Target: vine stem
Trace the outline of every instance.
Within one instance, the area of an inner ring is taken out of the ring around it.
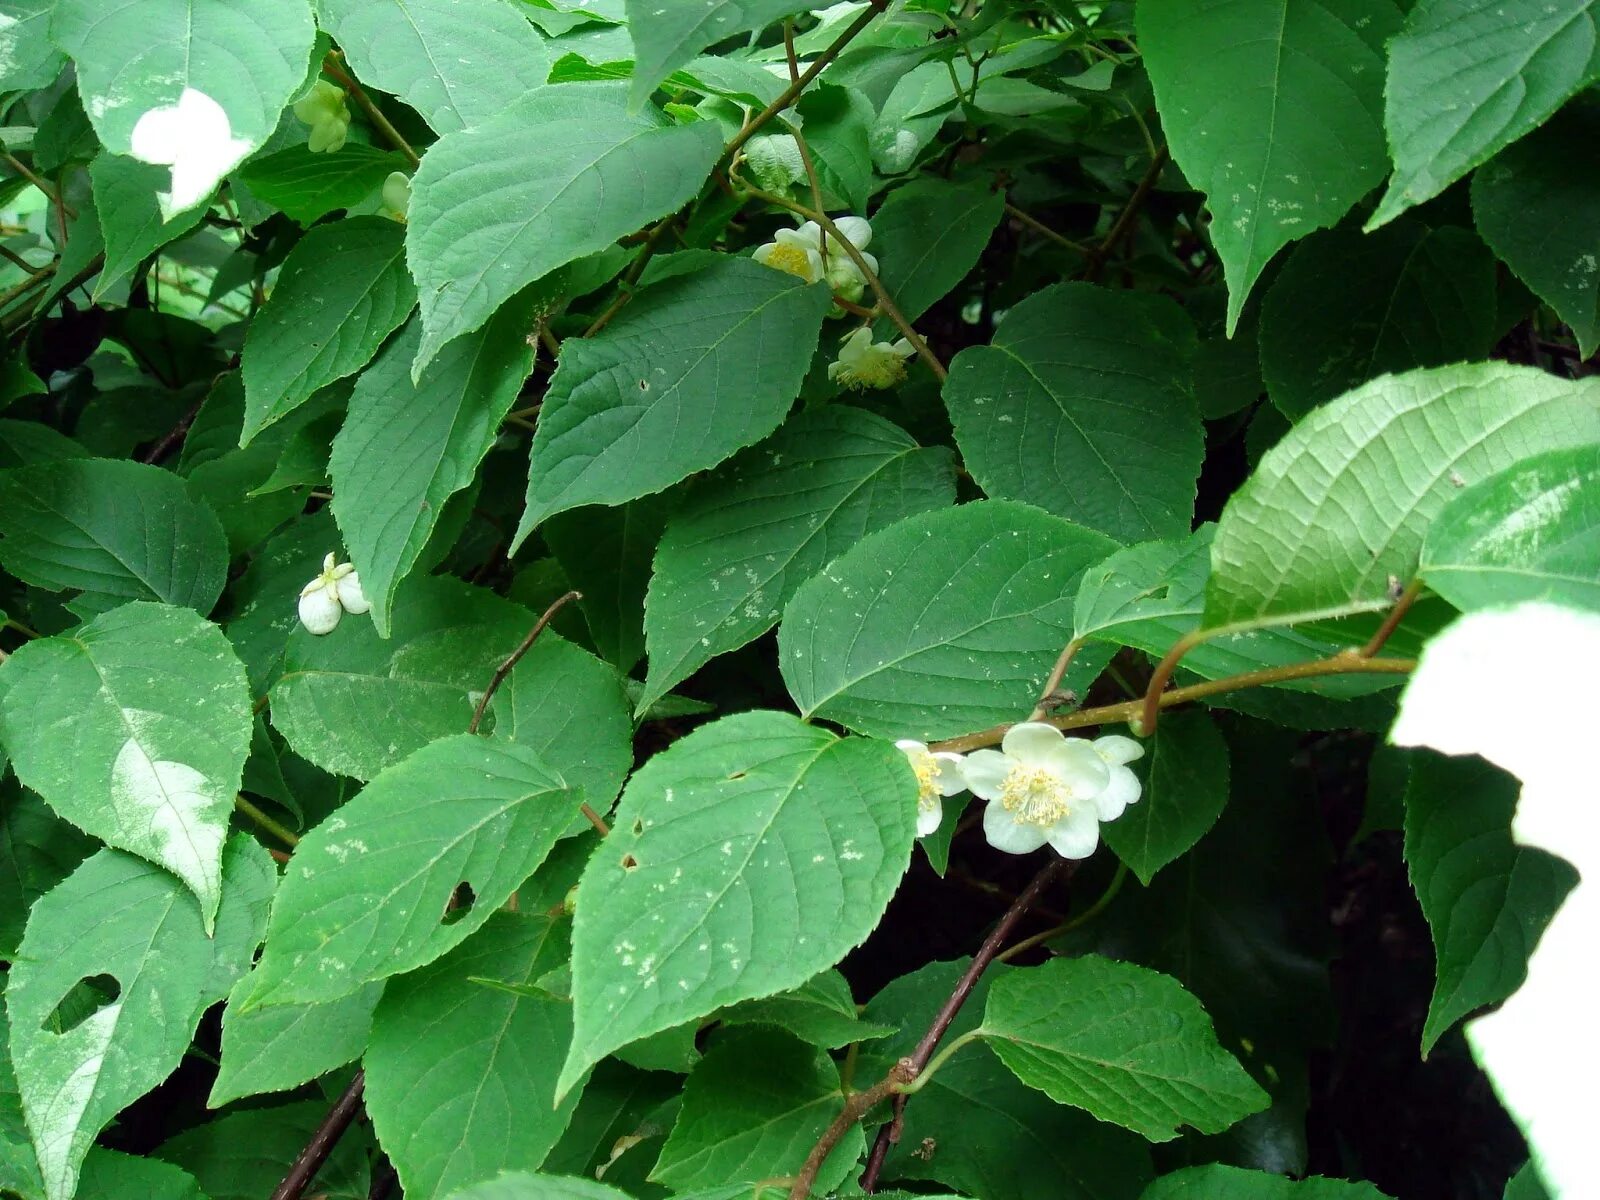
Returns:
[[[910,1084],[916,1077],[916,1069],[910,1058],[900,1059],[885,1077],[869,1088],[849,1095],[841,1111],[813,1146],[790,1188],[789,1200],[809,1200],[812,1186],[825,1161],[842,1138],[875,1106],[895,1093],[898,1087]]]
[[[33,170],[8,151],[0,151],[0,159],[20,176],[40,191],[65,214],[75,220],[78,212],[60,197],[59,192]]]
[[[912,1053],[896,1065],[892,1075],[908,1064],[912,1068],[910,1082],[923,1074],[943,1038],[969,998],[983,973],[1000,953],[1004,943],[1023,916],[1052,884],[1069,873],[1074,865],[1052,853],[1050,860],[1020,894],[987,937]],[[860,1182],[866,1193],[874,1191],[890,1146],[899,1141],[907,1098],[897,1087],[893,1118],[878,1131]]]
[[[292,850],[297,846],[300,840],[298,835],[277,821],[264,811],[245,798],[241,793],[235,796],[234,807],[259,828],[275,837]]]
[[[1067,643],[1056,661],[1048,678],[1041,691],[1038,703],[1026,719],[1031,722],[1040,720],[1047,715],[1051,706],[1050,702],[1082,644],[1078,638]]]
[[[785,209],[817,223],[830,239],[836,240],[852,261],[873,292],[884,315],[891,320],[941,383],[948,377],[948,372],[896,305],[879,278],[866,261],[860,250],[853,245],[826,214],[778,195],[750,185],[740,179],[741,185],[749,196]]]
[[[490,702],[504,680],[531,648],[553,619],[566,604],[582,599],[582,594],[575,590],[569,590],[550,604],[536,622],[525,638],[511,654],[497,666],[489,683],[474,709],[468,728],[468,733],[477,733]]]
[[[1325,659],[1250,672],[1163,692],[1156,696],[1157,707],[1161,709],[1227,692],[1289,681],[1341,674],[1407,674],[1415,669],[1416,660],[1407,658],[1363,658],[1352,651]],[[1064,730],[1105,724],[1128,722],[1140,717],[1149,696],[1140,699],[1083,710],[1057,717],[1045,718],[1046,722]],[[1011,725],[1007,724],[933,744],[931,750],[962,752],[998,744]]]
[[[1369,659],[1373,657],[1382,649],[1420,595],[1423,585],[1420,577],[1411,581],[1402,592],[1373,636],[1358,653],[1360,657]]]
[[[1148,168],[1102,242],[1091,250],[1082,277],[1092,281],[1097,277],[1105,262],[1132,225],[1156,185],[1169,159],[1170,151],[1164,144],[1156,151]]]
[[[1090,248],[1082,243],[1066,237],[1007,200],[1003,210],[1014,220],[1038,234],[1072,251],[1083,254],[1093,253]]]
[[[332,51],[324,58],[323,70],[345,89],[372,123],[408,160],[413,168],[420,165],[421,160],[419,155],[370,98],[358,81],[343,68],[339,60],[340,52]]]
[[[620,281],[618,294],[607,307],[583,333],[583,338],[591,337],[602,330],[617,314],[632,296],[632,289],[642,276],[646,267],[656,252],[660,242],[671,227],[672,218],[668,217],[657,223],[649,232],[639,254]]]

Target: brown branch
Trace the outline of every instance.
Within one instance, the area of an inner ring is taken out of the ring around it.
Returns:
[[[1042,236],[1068,249],[1081,254],[1092,254],[1090,247],[1066,237],[1008,201],[1004,206],[1005,212],[1016,221]]]
[[[1143,699],[1143,706],[1140,713],[1138,734],[1149,737],[1155,730],[1163,692],[1184,655],[1197,646],[1209,635],[1205,632],[1196,630],[1183,635],[1169,649],[1154,669]]]
[[[1066,672],[1083,643],[1078,639],[1073,639],[1067,643],[1056,661],[1048,678],[1041,691],[1038,703],[1027,718],[1028,721],[1037,721],[1046,716],[1050,710],[1052,699]]]
[[[1092,281],[1097,277],[1105,262],[1131,227],[1160,178],[1169,158],[1169,149],[1163,145],[1156,152],[1149,167],[1103,241],[1091,250],[1082,277]]]
[[[1372,638],[1357,652],[1361,658],[1371,659],[1382,649],[1413,605],[1421,592],[1423,584],[1420,577],[1411,581],[1401,593]]]
[[[908,1063],[913,1080],[926,1068],[939,1044],[971,995],[980,977],[1000,952],[1005,941],[1021,919],[1052,883],[1073,869],[1073,864],[1051,851],[1050,860],[1021,893],[989,934],[911,1055],[896,1064],[896,1072]],[[860,1182],[866,1193],[874,1191],[890,1146],[899,1140],[903,1127],[903,1115],[908,1096],[896,1094],[893,1118],[878,1131]]]
[[[0,159],[20,176],[39,190],[55,205],[59,205],[62,212],[74,219],[78,216],[77,211],[62,200],[57,189],[53,187],[29,167],[8,151],[0,151]]]
[[[321,1168],[360,1110],[364,1088],[364,1072],[358,1070],[351,1082],[327,1114],[272,1195],[270,1200],[300,1200],[306,1188]]]
[[[203,396],[181,417],[177,423],[142,455],[138,461],[151,465],[157,464],[178,444],[185,438],[204,402]]]
[[[825,1161],[839,1142],[871,1109],[894,1093],[897,1087],[914,1080],[917,1070],[909,1057],[898,1061],[885,1077],[868,1089],[850,1094],[842,1110],[820,1137],[808,1155],[789,1192],[789,1200],[809,1200],[812,1186]]]
[[[647,234],[641,251],[619,282],[619,292],[610,304],[583,333],[583,337],[592,337],[606,327],[632,296],[634,288],[657,249],[661,240],[671,228],[672,218],[668,217],[657,223]]]
[[[324,58],[323,69],[330,77],[347,91],[371,122],[385,137],[389,142],[405,156],[413,167],[420,165],[421,159],[415,150],[374,103],[355,78],[340,66],[341,53],[333,50]]]
[[[536,622],[521,644],[502,662],[497,666],[489,683],[476,706],[468,727],[468,733],[477,733],[488,706],[494,695],[510,672],[532,647],[544,630],[564,606],[570,602],[582,599],[581,592],[569,590],[550,604]]]

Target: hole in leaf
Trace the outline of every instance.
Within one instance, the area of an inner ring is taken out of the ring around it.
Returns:
[[[644,831],[644,826],[641,818],[635,818],[632,825],[632,832],[635,837],[640,836]]]
[[[470,884],[466,881],[462,881],[454,889],[441,919],[441,925],[453,924],[473,908],[475,901],[475,894]]]
[[[1170,594],[1170,584],[1163,583],[1157,587],[1149,590],[1141,595],[1140,599],[1154,601],[1168,599]]]
[[[108,974],[98,974],[82,978],[70,988],[41,1024],[41,1030],[64,1035],[118,1000],[121,993],[121,985],[115,977]]]
[[[739,770],[734,772],[727,777],[729,781],[736,781],[741,780],[746,777],[747,772],[743,770]]]
[[[638,862],[634,855],[630,854],[625,854],[621,860],[621,864],[624,870],[630,871],[638,867]]]

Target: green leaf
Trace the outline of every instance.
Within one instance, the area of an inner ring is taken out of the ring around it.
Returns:
[[[908,516],[953,505],[955,497],[954,469],[948,449],[921,449],[907,434],[879,416],[850,407],[829,406],[801,411],[769,439],[745,451],[697,485],[684,507],[672,518],[658,548],[644,615],[651,665],[640,708],[646,708],[717,655],[734,650],[766,632],[802,584],[857,541]]]
[[[650,1176],[677,1192],[797,1174],[811,1149],[844,1105],[838,1070],[826,1053],[780,1033],[751,1030],[737,1032],[717,1042],[690,1076],[684,1090],[682,1111]],[[865,1151],[865,1139],[856,1125],[839,1141],[815,1179],[815,1192],[827,1194],[842,1184]]]
[[[381,639],[370,620],[347,616],[333,633],[318,638],[296,624],[284,652],[284,671],[271,690],[271,720],[298,754],[327,771],[367,780],[425,744],[467,728],[478,698],[493,672],[529,631],[536,616],[488,592],[445,577],[418,577],[407,581],[397,593],[391,639]],[[278,599],[291,622],[297,589],[319,569],[320,558],[311,558]]]
[[[1025,501],[1126,542],[1181,534],[1191,527],[1204,435],[1192,391],[1192,360],[1197,344],[1190,319],[1166,298],[1075,283],[1052,286],[1025,299],[1006,315],[989,346],[970,347],[953,359],[943,393],[964,461],[976,481],[993,497]]]
[[[1449,226],[1433,230],[1408,221],[1367,235],[1343,229],[1316,234],[1294,250],[1266,293],[1261,310],[1261,370],[1274,404],[1293,421],[1323,402],[1380,375],[1414,368],[1487,358],[1497,339],[1495,258],[1472,232]]]
[[[423,333],[414,321],[357,381],[343,427],[333,443],[329,469],[334,488],[333,509],[372,608],[372,618],[380,636],[389,636],[394,595],[401,580],[416,566],[449,498],[470,486],[532,366],[533,352],[523,335],[532,320],[525,304],[510,304],[478,332],[454,341],[427,365],[417,383],[412,382],[408,368]]]
[[[415,177],[407,224],[407,259],[420,291],[424,334],[415,373],[446,343],[480,326],[523,286],[681,207],[696,195],[723,147],[714,122],[665,127],[659,114],[629,115],[624,109],[625,89],[619,84],[569,84],[538,89],[507,102],[508,93],[494,92],[496,114],[462,133],[448,134],[432,147]]]
[[[984,182],[957,184],[933,176],[915,179],[892,192],[872,217],[872,251],[880,262],[879,278],[908,321],[915,321],[954,288],[977,263],[1004,212],[1005,197]]]
[[[512,670],[493,700],[494,735],[529,749],[566,780],[574,796],[573,809],[585,802],[598,813],[608,812],[634,762],[632,709],[619,672],[580,648],[547,630]]]
[[[605,332],[593,338],[568,340],[544,401],[532,448],[528,501],[513,545],[550,515],[588,504],[615,504],[661,490],[763,438],[779,426],[798,393],[815,351],[829,291],[743,257],[715,256],[687,272],[672,275],[638,293]]]
[[[496,1179],[452,1193],[446,1200],[631,1200],[626,1194],[613,1188],[584,1179],[532,1174],[523,1172],[509,1172]]]
[[[228,821],[251,740],[250,702],[243,669],[219,628],[184,610],[135,602],[64,635],[33,641],[13,653],[0,680],[0,732],[20,781],[40,793],[56,812],[101,840],[168,868],[198,896],[208,932],[221,896],[221,862]]]
[[[874,736],[931,741],[1010,720],[1030,709],[1071,630],[1072,596],[1085,569],[1116,547],[1108,538],[1021,503],[984,501],[911,517],[860,541],[797,591],[779,633],[780,665],[788,689],[805,717],[826,719]],[[1098,673],[1109,655],[1080,654],[1064,684],[1081,691]]]
[[[308,0],[240,0],[224,5],[197,5],[191,0],[150,0],[108,7],[98,0],[57,0],[51,26],[52,38],[74,59],[78,88],[97,134],[110,152],[173,168],[170,187],[158,195],[163,215],[178,214],[205,199],[225,176],[273,133],[285,105],[304,82],[316,32]]]
[[[810,8],[809,0],[716,0],[692,5],[655,3],[651,0],[626,0],[625,11],[636,51],[631,97],[634,107],[640,106],[669,74],[693,60],[701,51],[736,34],[758,31],[773,22]]]
[[[1467,488],[1451,499],[1425,536],[1421,572],[1430,587],[1463,611],[1529,600],[1546,600],[1600,611],[1600,444],[1590,444],[1533,455]]]
[[[1188,180],[1207,194],[1212,219],[1210,236],[1223,265],[1229,292],[1227,330],[1231,335],[1254,283],[1278,249],[1315,229],[1332,225],[1381,180],[1388,169],[1380,118],[1385,43],[1401,28],[1402,8],[1392,0],[1224,0],[1201,9],[1188,0],[1152,0],[1137,8],[1138,39],[1174,158]],[[1416,111],[1432,111],[1425,100]]]
[[[1600,131],[1600,110],[1576,104],[1524,139],[1508,147],[1473,175],[1471,193],[1473,213],[1479,232],[1504,262],[1571,328],[1584,358],[1592,356],[1600,345],[1600,263],[1590,253],[1600,238],[1600,167],[1590,156],[1571,153],[1571,146],[1590,144]]]
[[[1569,97],[1600,75],[1593,0],[1552,0],[1535,11],[1512,10],[1487,0],[1421,0],[1410,12],[1404,28],[1390,45],[1385,97],[1385,122],[1395,171],[1370,225],[1381,224],[1442,192],[1450,184],[1541,124]]]
[[[1217,1042],[1210,1020],[1199,1002],[1172,977],[1130,964],[1091,956],[1077,959],[1058,958],[999,978],[990,989],[981,1031],[996,1054],[1023,1081],[1061,1103],[1084,1109],[1098,1118],[1129,1128],[1153,1141],[1171,1140],[1183,1125],[1214,1134],[1267,1105],[1268,1097]]]
[[[0,764],[0,960],[12,961],[24,931],[27,915],[33,904],[75,869],[96,847],[71,824],[57,818],[35,792],[23,789],[12,779],[4,777]]]
[[[56,79],[64,62],[63,56],[50,37],[50,21],[57,0],[7,0],[5,11],[10,20],[0,32],[0,89],[7,92],[46,87]]]
[[[803,127],[826,208],[841,208],[855,212],[864,212],[873,181],[873,164],[869,144],[869,130],[876,117],[871,102],[857,89],[819,82],[803,93],[795,107]]]
[[[405,99],[440,135],[479,125],[503,111],[508,100],[542,86],[546,80],[552,58],[543,41],[516,6],[496,0],[317,0],[321,24],[340,44],[362,82]]]
[[[384,988],[376,982],[349,996],[326,1003],[248,1008],[249,998],[258,981],[254,973],[240,980],[231,991],[223,1017],[220,1068],[207,1102],[209,1107],[218,1108],[243,1097],[291,1090],[360,1057],[368,1042],[374,1009]]]
[[[909,862],[915,815],[914,782],[902,754],[888,743],[834,736],[782,713],[754,711],[707,724],[652,758],[631,780],[615,813],[612,833],[590,860],[579,886],[573,952],[574,1040],[556,1092],[563,1094],[589,1067],[616,1048],[739,1001],[772,995],[798,985],[834,963],[874,929]]]
[[[430,743],[381,774],[300,842],[275,904],[256,984],[244,1008],[329,1001],[360,991],[367,982],[406,972],[435,960],[478,928],[541,863],[577,810],[571,794],[531,751],[512,744],[463,733]],[[440,921],[461,884],[471,887],[472,904]]]
[[[1144,1193],[1140,1200],[1213,1200],[1224,1195],[1230,1200],[1385,1200],[1385,1195],[1370,1184],[1317,1177],[1294,1180],[1279,1175],[1220,1164],[1184,1168],[1156,1180]]]
[[[11,1052],[48,1199],[70,1200],[76,1187],[80,1164],[99,1131],[122,1109],[160,1083],[181,1061],[201,1014],[245,972],[259,937],[276,871],[264,850],[243,836],[230,841],[225,857],[226,896],[211,938],[198,907],[171,875],[117,850],[102,850],[33,907],[21,950],[9,973],[7,991]],[[61,1015],[77,1020],[68,1026],[58,1018],[82,980],[89,1004]]]
[[[84,1160],[76,1200],[124,1200],[133,1195],[145,1200],[206,1200],[193,1176],[176,1167],[156,1159],[139,1157],[94,1147]]]
[[[799,987],[771,997],[743,1002],[719,1014],[718,1019],[724,1027],[759,1025],[779,1028],[809,1044],[831,1049],[886,1036],[893,1031],[893,1027],[861,1020],[848,983],[837,971],[828,969]]]
[[[409,168],[405,156],[352,141],[335,153],[311,153],[303,143],[252,159],[239,170],[238,177],[260,201],[280,211],[301,225],[308,228],[330,212],[353,207],[377,191],[392,172]]]
[[[1502,1200],[1550,1200],[1549,1194],[1540,1177],[1534,1163],[1529,1161],[1508,1181]]]
[[[216,516],[178,476],[140,463],[83,458],[49,462],[0,473],[0,565],[25,582],[54,591],[77,589],[84,593],[78,601],[88,613],[98,612],[127,600],[156,600],[206,613],[214,606],[225,581],[227,554],[225,535]]]
[[[1229,763],[1228,746],[1205,712],[1181,712],[1163,716],[1150,743],[1142,801],[1130,807],[1115,821],[1101,826],[1101,835],[1123,863],[1146,885],[1161,868],[1188,851],[1214,825],[1228,799]]]
[[[156,1154],[190,1172],[212,1200],[259,1200],[278,1185],[328,1112],[327,1100],[314,1100],[291,1105],[246,1109],[188,1129],[161,1145]],[[358,1128],[350,1130],[334,1147],[327,1162],[309,1183],[308,1194],[328,1200],[367,1200],[369,1193],[367,1148]]]
[[[103,233],[105,260],[91,294],[98,301],[111,287],[127,278],[144,258],[195,229],[206,213],[205,205],[198,205],[166,222],[156,198],[158,191],[167,184],[167,169],[126,157],[101,152],[88,166],[95,199],[95,210]]]
[[[1422,1034],[1422,1051],[1425,1056],[1454,1024],[1473,1011],[1508,998],[1526,979],[1528,960],[1551,918],[1579,879],[1570,864],[1538,848],[1514,845],[1510,828],[1520,788],[1515,778],[1476,758],[1451,758],[1426,752],[1413,754],[1405,808],[1405,855],[1411,880],[1432,933],[1436,954],[1436,982]]]
[[[372,1038],[365,1057],[367,1110],[407,1193],[434,1197],[512,1169],[538,1167],[560,1137],[579,1099],[573,1090],[558,1107],[554,1102],[555,1074],[571,1037],[572,1009],[563,999],[527,989],[566,960],[565,929],[551,918],[501,912],[458,948],[433,964],[388,984],[373,1019]]]
[[[981,1041],[963,1048],[929,1077],[905,1110],[903,1135],[886,1156],[884,1180],[928,1180],[985,1200],[1039,1200],[1043,1195],[1068,1200],[1137,1200],[1154,1174],[1147,1144],[1136,1135],[1059,1104],[1020,1082]],[[878,1078],[914,1048],[968,965],[968,961],[935,962],[890,982],[867,1004],[866,1018],[893,1026],[898,1031],[888,1039],[861,1047],[855,1078]],[[995,965],[982,976],[947,1034],[945,1044],[975,1028],[994,980],[1021,969]]]
[[[283,264],[270,297],[250,323],[241,358],[247,412],[239,444],[247,444],[264,429],[304,404],[316,391],[358,371],[368,363],[388,336],[403,323],[416,302],[416,290],[404,265],[403,227],[387,218],[361,216],[314,228],[296,243]]]
[[[12,1065],[7,1035],[4,1046],[0,1046],[0,1188],[25,1200],[44,1200],[44,1186],[26,1123],[21,1098]]]
[[[1489,363],[1415,371],[1381,378],[1314,410],[1263,457],[1256,471],[1225,508],[1213,544],[1205,620],[1210,627],[1259,625],[1374,611],[1393,603],[1393,587],[1414,577],[1425,532],[1456,490],[1537,452],[1600,440],[1600,389],[1589,382],[1571,382],[1528,368]]]

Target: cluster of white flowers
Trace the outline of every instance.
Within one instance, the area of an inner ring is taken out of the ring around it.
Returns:
[[[352,563],[338,564],[335,553],[329,553],[325,558],[322,571],[301,590],[298,602],[298,612],[301,623],[311,634],[322,635],[330,633],[337,627],[344,612],[359,615],[369,611],[370,604],[363,592],[359,578]]]
[[[1144,747],[1132,738],[1113,734],[1095,739],[1067,739],[1059,729],[1041,722],[1023,722],[1008,729],[998,750],[981,749],[964,756],[948,752],[933,752],[922,741],[902,740],[895,743],[906,755],[919,785],[917,835],[926,837],[942,823],[942,799],[966,789],[987,802],[983,823],[986,839],[999,850],[1019,854],[1032,852],[1047,843],[1064,858],[1087,858],[1098,846],[1100,824],[1115,819],[1142,794],[1139,780],[1127,764],[1143,756]]]
[[[312,153],[337,152],[345,145],[351,120],[344,90],[327,81],[319,79],[308,92],[294,103],[293,112],[300,121],[309,126],[308,148]]]

